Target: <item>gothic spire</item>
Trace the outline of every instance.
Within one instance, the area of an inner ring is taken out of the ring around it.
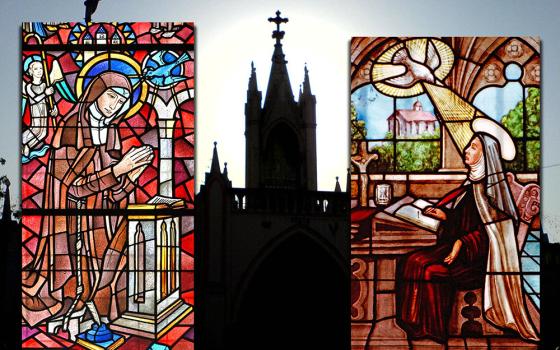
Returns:
[[[210,172],[212,174],[220,174],[220,165],[218,157],[217,144],[217,142],[214,142],[214,147],[212,160]]]
[[[335,190],[333,191],[337,192],[341,192],[341,187],[339,182],[339,178],[340,177],[336,176],[336,179]]]
[[[223,175],[225,179],[228,179],[228,175],[227,162],[224,162],[224,166]]]
[[[304,69],[304,73],[303,90],[303,94],[307,96],[312,95],[311,90],[309,77],[308,72],[307,64],[305,64]]]
[[[285,32],[280,30],[280,24],[288,22],[288,18],[284,18],[280,17],[280,11],[276,11],[276,17],[267,20],[276,24],[276,30],[273,31],[272,38],[276,39],[274,47],[274,52],[272,58],[272,64],[265,101],[265,109],[273,100],[293,102],[293,95],[286,66],[287,62],[283,53],[281,40],[283,39]]]
[[[253,92],[258,91],[257,81],[256,74],[256,70],[254,66],[254,62],[252,60],[251,65],[251,73],[248,85],[248,90],[249,92]]]

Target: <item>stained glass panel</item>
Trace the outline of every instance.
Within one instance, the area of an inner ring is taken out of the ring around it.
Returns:
[[[22,82],[22,317],[22,342],[24,348],[115,348],[123,344],[135,349],[162,348],[181,349],[194,347],[194,234],[193,227],[194,191],[194,39],[192,23],[23,23]]]
[[[356,37],[351,42],[351,197],[351,313],[352,349],[465,348],[477,343],[493,349],[495,344],[512,349],[537,349],[540,336],[540,182],[540,43],[538,38],[476,37],[402,37],[380,38]]]

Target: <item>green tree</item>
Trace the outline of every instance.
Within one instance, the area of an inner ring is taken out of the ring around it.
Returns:
[[[397,143],[397,171],[408,172],[436,172],[440,166],[440,142],[426,142],[422,141],[420,142],[401,142]]]
[[[361,120],[358,119],[358,114],[355,106],[353,102],[351,100],[351,133],[352,133],[351,137],[352,141],[366,140],[367,131],[365,127],[365,121]]]
[[[425,141],[397,141],[396,152],[396,172],[436,172],[440,167],[440,141],[434,141],[440,137],[440,127],[437,127],[433,133],[425,133],[419,136],[414,136],[414,139],[427,140]],[[393,167],[393,142],[384,142],[383,144],[375,148],[379,155],[378,165],[380,170],[392,171]],[[393,134],[387,131],[385,138],[389,140],[393,140]]]
[[[365,121],[359,120],[356,108],[353,102],[351,100],[351,117],[350,121],[351,129],[351,155],[357,154],[358,150],[358,142],[366,139],[367,131],[365,125]]]
[[[519,138],[523,137],[523,101],[519,101],[517,105],[501,118],[501,122],[510,132],[513,137]]]
[[[531,87],[527,91],[527,95],[525,100],[526,118],[526,137],[531,138],[540,138],[540,89]],[[514,138],[523,138],[523,101],[520,101],[517,105],[501,118],[501,122],[510,132]],[[523,157],[523,152],[527,158],[527,164],[528,170],[533,171],[538,170],[540,163],[540,141],[528,141],[526,145],[526,151],[524,150],[516,157]],[[516,162],[520,165],[511,170],[523,170],[522,162]]]

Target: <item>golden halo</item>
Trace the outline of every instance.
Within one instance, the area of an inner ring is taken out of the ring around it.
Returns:
[[[96,64],[103,60],[118,59],[127,63],[137,72],[137,77],[140,78],[142,74],[140,65],[135,60],[128,56],[120,53],[111,53],[109,58],[109,53],[105,52],[94,57],[88,61],[80,71],[76,80],[76,93],[78,100],[81,96],[84,88],[84,79],[87,75],[88,71]],[[146,99],[148,92],[147,84],[142,80],[140,83],[140,96],[136,102],[128,111],[124,117],[126,119],[132,116],[139,111]]]
[[[398,43],[390,47],[381,54],[374,63],[371,72],[371,80],[376,89],[386,95],[394,97],[410,97],[419,95],[425,92],[421,82],[418,82],[411,87],[405,88],[392,85],[385,82],[388,79],[404,74],[406,71],[406,66],[399,64],[393,64],[393,58],[396,52],[405,46],[410,54],[411,58],[418,62],[422,63],[426,62],[428,45],[429,42],[433,45],[440,62],[439,66],[434,70],[434,75],[440,82],[448,75],[453,65],[454,59],[454,55],[452,49],[446,44],[439,39],[431,38],[415,38]]]

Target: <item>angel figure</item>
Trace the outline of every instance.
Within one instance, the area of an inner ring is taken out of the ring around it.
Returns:
[[[46,138],[49,125],[49,117],[57,117],[58,111],[56,105],[49,101],[55,90],[53,86],[49,86],[44,80],[45,74],[41,57],[34,55],[27,58],[24,64],[24,68],[25,74],[29,76],[31,81],[23,84],[23,97],[29,101],[31,117],[31,123],[29,128],[23,132],[22,139],[22,153],[24,157],[24,164],[30,157],[30,153]],[[39,156],[44,155],[49,146],[45,145],[37,152]]]

